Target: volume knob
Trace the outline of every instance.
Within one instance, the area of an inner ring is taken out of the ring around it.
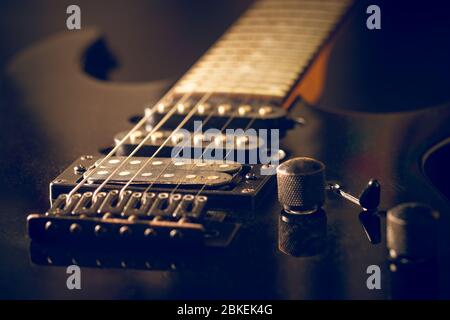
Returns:
[[[439,213],[427,205],[419,203],[405,203],[390,209],[387,213],[387,247],[392,258],[425,259],[431,258],[435,256],[437,248],[438,237],[437,237]]]
[[[305,211],[314,210],[320,208],[325,201],[325,165],[321,162],[312,158],[300,157],[286,161],[277,168],[277,174],[278,196],[279,201],[285,210],[290,211]]]

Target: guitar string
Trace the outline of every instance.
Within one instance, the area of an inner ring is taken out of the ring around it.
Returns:
[[[150,184],[143,192],[144,193],[148,192],[155,183],[160,177],[163,173],[165,173],[167,168],[170,167],[171,162],[168,162],[167,164],[154,179]],[[129,182],[121,189],[120,193],[122,194],[125,190],[137,176],[145,167],[145,165],[144,165],[136,172],[135,176],[131,178]],[[212,117],[215,113],[215,111],[212,107],[212,110],[208,115],[203,121],[202,125],[205,125]],[[180,150],[177,152],[175,156],[177,156],[181,153],[182,149],[181,148],[186,147],[189,141],[190,143],[191,139],[189,139],[181,146],[180,146]],[[192,137],[195,137],[195,135],[198,131],[198,129],[192,133]],[[205,104],[207,103],[206,101]]]
[[[224,130],[228,127],[235,118],[238,112],[239,111],[235,110],[232,115],[228,118],[224,125],[222,126],[220,130],[220,134],[222,134]],[[181,186],[182,181],[183,180],[179,179],[177,184],[171,192],[171,195],[173,195],[177,189]],[[198,159],[201,160],[206,152],[208,151],[208,146],[207,146],[200,156],[197,158]],[[196,163],[193,163],[190,169],[192,171],[197,164]],[[244,100],[241,101],[240,104],[246,104],[248,100],[247,98],[247,101],[243,102]],[[196,159],[194,159],[193,158],[194,162],[195,162]],[[206,184],[207,183],[203,184],[206,185]]]
[[[106,157],[101,160],[99,164],[96,165],[95,170],[93,170],[85,176],[85,177],[68,195],[67,199],[70,199],[77,190],[93,175],[97,168],[113,155],[124,142],[130,137],[132,133],[129,133],[124,137],[114,149],[110,151]],[[94,197],[102,189],[116,172],[131,158],[153,134],[155,130],[151,130],[140,144],[132,151],[132,156],[131,154],[122,162],[119,165],[107,178],[94,192]],[[173,91],[177,87],[178,81],[167,94],[152,108],[152,112],[149,114],[153,113],[157,105],[172,95]],[[221,42],[229,33],[233,27],[232,25],[216,42],[216,44],[211,47],[206,54],[212,50],[216,48],[217,44]],[[197,86],[205,80],[204,78],[202,82],[197,82],[195,87],[191,89],[191,91],[183,95],[183,96],[180,100],[187,96],[189,97],[194,91]],[[134,133],[144,123],[147,116],[143,116],[145,117],[139,122],[140,126],[136,125],[132,130]],[[193,70],[201,60],[201,57],[186,73],[186,74]],[[173,108],[168,112],[175,111],[177,106],[180,102],[174,104]],[[162,120],[157,124],[161,124],[159,127],[163,125]],[[188,98],[184,99],[187,100]]]
[[[121,162],[110,174],[95,190],[93,196],[95,197],[104,187],[119,170],[134,156],[151,137],[155,132],[159,130],[162,126],[173,114],[177,110],[177,106],[182,103],[185,103],[188,98],[192,95],[192,91],[188,94],[185,94],[172,108],[158,123],[134,149],[126,158],[121,161]],[[185,117],[177,127],[176,131],[181,127],[194,115],[196,108],[193,108]],[[153,156],[148,159],[151,159],[155,156]],[[169,137],[174,133],[172,132]]]
[[[256,118],[257,117],[253,117],[249,122],[244,130],[244,132],[250,128],[250,127],[254,122]],[[197,193],[195,196],[196,197],[200,196],[200,195],[206,187],[208,185],[205,183]],[[225,160],[230,153],[231,152],[234,150],[232,149],[225,155],[224,160]]]
[[[72,197],[97,170],[99,168],[116,153],[119,148],[138,130],[146,123],[149,117],[156,109],[159,104],[163,103],[164,100],[169,99],[175,89],[173,88],[167,92],[151,109],[151,112],[149,112],[149,115],[145,115],[116,145],[106,156],[102,158],[100,162],[94,165],[90,172],[88,172],[80,182],[68,193],[67,198],[69,202]],[[176,111],[175,107],[168,112],[171,114],[170,111]],[[166,122],[168,120],[164,117],[160,122],[161,122],[164,118]]]
[[[187,121],[197,112],[199,105],[206,104],[208,99],[215,93],[213,89],[202,97],[195,105],[191,111],[192,115],[191,114],[185,123],[182,123],[174,130],[171,133],[166,139],[153,154],[150,158],[145,161],[144,165],[141,166],[130,180],[122,188],[120,192],[122,194],[131,183],[144,169],[154,158],[170,140],[177,131],[182,128]],[[145,190],[144,193],[148,191],[155,183],[159,179],[163,173],[165,173],[167,168],[170,166],[171,162],[168,163],[160,172]],[[208,116],[207,121],[208,121],[216,111],[213,107]],[[226,94],[222,100],[229,98]],[[226,81],[227,77],[223,80]],[[204,121],[203,125],[206,123]],[[181,150],[177,154],[182,151]]]
[[[170,112],[169,110],[169,116],[163,118],[157,125],[143,140],[123,162],[117,167],[95,191],[94,196],[104,187],[111,178],[123,165],[127,161],[133,156],[152,135],[152,134],[163,125],[174,112],[176,107],[176,103]],[[96,169],[114,154],[117,150],[135,131],[142,126],[145,121],[147,117],[144,117],[116,146],[113,150],[98,163],[95,168]],[[93,175],[96,170],[92,170],[91,172],[87,174],[83,180],[68,194],[68,200],[89,178],[89,177]],[[164,99],[172,93],[171,89],[165,97],[162,100]],[[186,95],[189,96],[193,92],[190,92],[180,99],[181,101]],[[226,31],[222,37],[229,33]],[[156,105],[152,109],[154,112]],[[177,86],[175,84],[174,88]],[[155,156],[153,154],[152,158]]]
[[[151,188],[162,175],[162,174],[166,172],[167,168],[170,167],[171,162],[168,162],[168,163],[165,167],[151,183],[144,191],[143,193],[144,193],[148,192]],[[227,120],[221,130],[222,131],[228,126],[235,117],[238,107]],[[237,88],[243,80],[240,78],[235,78],[232,84],[230,85],[234,88]],[[230,98],[233,98],[232,94],[227,94],[223,95],[222,101],[226,101],[229,102]],[[172,190],[170,194],[173,195],[173,194],[177,189],[180,184],[181,179],[179,179],[177,185]],[[214,108],[212,108],[212,110],[208,117],[208,120],[215,112]],[[238,106],[243,104],[242,100],[240,103],[236,103],[237,107]],[[204,153],[208,149],[204,149],[206,150],[200,155],[200,159],[202,157]],[[177,155],[181,152],[181,148],[180,150],[177,154]],[[207,122],[205,122],[201,125],[203,125]],[[225,81],[226,79],[228,77],[225,77]],[[244,102],[247,103],[247,101]],[[248,96],[247,99],[248,101]]]
[[[83,178],[67,195],[66,202],[68,203],[72,197],[88,180],[97,170],[101,166],[114,155],[121,146],[138,130],[146,123],[148,119],[155,111],[158,105],[165,102],[165,101],[173,98],[173,94],[179,82],[178,80],[169,91],[151,108],[151,112],[146,115],[126,134],[106,156],[101,159],[99,163],[95,164],[91,171],[86,174]],[[189,92],[184,94],[176,104],[175,102],[173,108],[168,112],[172,114],[176,109],[178,102],[187,96],[189,96],[184,100],[187,100],[193,92],[198,85],[203,82],[197,82],[194,88]],[[233,26],[227,29],[227,31],[222,34],[216,42],[205,54],[207,54],[217,46],[217,44],[221,42],[229,33]],[[197,62],[192,65],[185,74],[187,74],[193,70],[198,64],[202,59],[201,57]],[[149,139],[155,130],[151,130],[144,139],[144,142]],[[108,176],[108,181],[115,172]],[[130,157],[129,155],[125,160],[128,161]],[[158,124],[162,123],[162,119],[161,119]],[[96,189],[95,194],[99,191]],[[138,150],[141,148],[139,146]]]
[[[256,119],[256,117],[252,117],[254,118],[249,119],[249,123],[247,125],[243,130],[244,132],[249,129]],[[197,193],[195,194],[195,198],[196,197],[200,196],[201,192],[207,187],[207,183],[204,183]],[[225,155],[222,160],[226,161],[227,158],[230,153],[235,151],[235,149],[230,149]],[[178,189],[181,184],[182,183],[178,183],[177,185],[171,193],[172,195]],[[230,121],[222,127],[220,131],[222,131],[221,132],[227,128],[227,126],[232,122]],[[205,150],[199,158],[200,159],[207,150]]]
[[[207,102],[212,93],[207,93],[199,100],[182,121],[178,125],[169,135],[165,140],[158,148],[140,167],[133,176],[133,177],[129,179],[125,185],[121,190],[122,194],[131,183],[145,168],[155,157],[172,138],[190,119],[194,116],[197,111],[199,106]],[[139,145],[135,150],[139,148]]]

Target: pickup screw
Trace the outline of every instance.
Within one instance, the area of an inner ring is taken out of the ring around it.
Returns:
[[[245,175],[245,179],[250,180],[257,180],[257,177],[255,173],[250,172]]]
[[[87,171],[87,168],[84,166],[80,164],[74,167],[74,173],[80,175]]]

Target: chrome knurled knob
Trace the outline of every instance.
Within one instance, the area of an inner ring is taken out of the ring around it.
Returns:
[[[321,207],[325,201],[325,189],[326,185],[325,176],[325,165],[321,162],[311,158],[303,157],[299,157],[287,161],[281,164],[277,169],[278,198],[284,209],[291,211],[304,211],[313,210]]]
[[[439,213],[427,205],[419,203],[404,203],[391,208],[387,213],[387,245],[391,257],[394,258],[425,259],[433,257],[436,253],[438,237],[437,235],[438,227]]]

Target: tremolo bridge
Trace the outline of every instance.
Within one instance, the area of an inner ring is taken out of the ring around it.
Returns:
[[[231,205],[249,209],[253,209],[261,198],[266,195],[269,186],[273,181],[272,177],[260,175],[261,165],[247,166],[238,163],[212,160],[199,162],[189,161],[185,159],[173,160],[169,158],[139,158],[112,157],[100,164],[101,159],[85,155],[76,161],[50,184],[52,205],[46,214],[31,214],[28,218],[28,231],[31,238],[39,241],[85,243],[90,245],[115,242],[121,244],[133,243],[139,245],[162,244],[172,246],[190,246],[194,245],[225,246],[231,241],[239,225],[227,219],[222,209],[230,210]],[[75,194],[69,192],[84,178],[88,179]],[[96,193],[97,188],[107,180],[107,184]]]

